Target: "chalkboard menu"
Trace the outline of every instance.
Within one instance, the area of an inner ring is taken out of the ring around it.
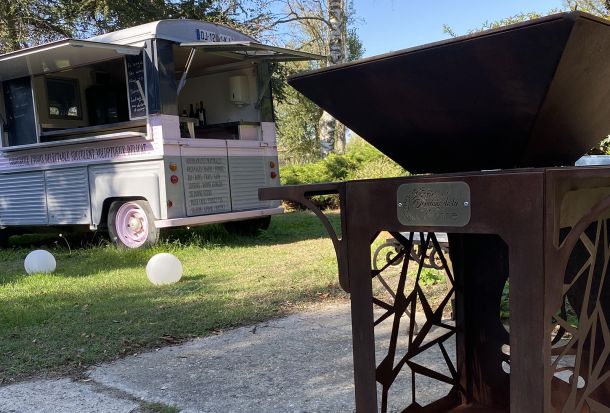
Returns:
[[[6,108],[6,117],[8,136],[8,142],[9,146],[22,145],[36,143],[38,139],[31,82],[31,77],[24,77],[3,82],[4,101]]]
[[[127,80],[128,97],[129,105],[130,119],[136,119],[146,117],[147,113],[145,87],[146,89],[143,55],[142,53],[135,55],[128,55],[125,57]]]
[[[231,208],[230,203],[230,193],[228,169],[228,162],[226,157],[183,157],[183,168],[185,180],[185,189],[187,213],[188,216],[204,215],[225,212],[230,212]]]

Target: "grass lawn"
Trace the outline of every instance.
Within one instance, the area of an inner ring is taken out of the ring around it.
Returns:
[[[343,296],[338,287],[336,261],[332,245],[321,225],[312,213],[296,212],[274,217],[270,229],[257,238],[231,236],[219,225],[172,232],[154,249],[138,251],[121,251],[109,245],[69,250],[63,239],[47,241],[42,247],[52,251],[58,261],[57,270],[53,275],[27,275],[23,268],[23,259],[32,248],[27,239],[21,240],[22,247],[0,251],[0,383],[40,374],[76,373],[87,366],[193,337],[206,335],[226,328],[270,318],[305,304],[336,296]],[[149,258],[159,252],[171,252],[183,262],[184,274],[180,283],[169,286],[155,287],[146,279],[145,266]],[[338,214],[330,214],[333,221],[338,221]]]

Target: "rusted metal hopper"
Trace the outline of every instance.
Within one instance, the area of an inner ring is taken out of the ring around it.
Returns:
[[[412,173],[433,173],[528,167],[573,165],[575,161],[610,132],[610,27],[607,21],[578,11],[441,42],[404,50],[296,76],[289,81],[291,85]]]

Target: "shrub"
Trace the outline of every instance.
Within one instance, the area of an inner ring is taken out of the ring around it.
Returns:
[[[366,179],[405,176],[408,172],[361,138],[356,136],[351,139],[347,146],[345,154],[331,154],[325,159],[314,162],[302,164],[288,164],[281,167],[281,181],[283,185],[291,185],[343,181],[357,179]],[[338,200],[336,196],[322,196],[312,198],[319,208],[338,208]],[[301,208],[293,203],[288,203],[288,207]]]
[[[281,168],[281,183],[284,185],[306,184],[320,182],[328,182],[329,180],[325,172],[323,161],[318,161],[313,163],[301,164],[290,164],[286,165]]]
[[[350,157],[356,162],[361,163],[359,164],[370,162],[385,156],[377,149],[371,145],[359,136],[353,136],[347,145],[346,150],[346,156]]]
[[[425,286],[430,286],[435,285],[445,280],[445,272],[428,268],[423,268],[420,277],[420,283]]]
[[[350,175],[349,179],[372,179],[402,176],[406,175],[406,171],[401,167],[387,157],[383,156],[368,162],[364,163]]]
[[[323,161],[327,177],[331,181],[342,181],[348,179],[360,166],[359,162],[348,155],[343,155],[331,154]]]

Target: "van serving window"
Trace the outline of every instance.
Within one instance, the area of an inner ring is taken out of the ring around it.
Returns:
[[[114,124],[128,121],[125,63],[125,56],[141,56],[142,48],[83,40],[68,39],[0,55],[0,78],[4,111],[0,116],[5,119],[2,131],[3,147],[23,147],[63,140],[107,135]],[[137,126],[131,127],[126,131],[141,133],[142,127],[139,121]],[[79,131],[79,138],[69,132],[74,129]]]

